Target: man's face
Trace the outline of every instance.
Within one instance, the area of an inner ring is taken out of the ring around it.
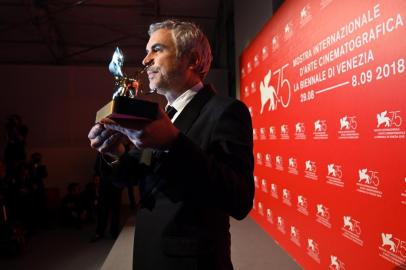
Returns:
[[[162,93],[164,93],[169,90],[176,91],[180,89],[188,78],[187,65],[187,61],[186,57],[182,57],[178,58],[176,55],[176,48],[174,39],[172,35],[172,30],[166,29],[159,29],[151,34],[149,41],[146,47],[147,55],[143,60],[143,64],[146,65],[152,62],[152,66],[147,69],[150,89],[157,90]]]

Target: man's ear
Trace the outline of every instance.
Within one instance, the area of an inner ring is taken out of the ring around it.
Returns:
[[[195,70],[198,65],[200,64],[200,60],[196,51],[194,50],[193,49],[190,53],[189,61],[188,65],[189,69]]]

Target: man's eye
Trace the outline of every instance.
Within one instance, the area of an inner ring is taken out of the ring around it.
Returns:
[[[160,46],[156,46],[151,49],[155,52],[158,52],[162,50]]]

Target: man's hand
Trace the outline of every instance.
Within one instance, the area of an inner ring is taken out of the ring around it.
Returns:
[[[103,120],[102,121],[105,127],[106,128],[112,131],[119,132],[127,136],[134,145],[139,149],[149,148],[158,149],[162,149],[170,146],[173,141],[175,140],[179,133],[179,130],[173,125],[171,121],[163,110],[159,108],[158,114],[156,119],[151,122],[145,123],[142,125],[135,121],[132,123],[129,119],[123,120],[117,119],[113,121],[109,119]]]
[[[109,129],[105,128],[103,124],[97,124],[93,126],[88,135],[90,142],[91,147],[95,149],[101,153],[108,155],[116,159],[125,153],[125,148],[124,143],[126,139],[122,134],[114,130]]]

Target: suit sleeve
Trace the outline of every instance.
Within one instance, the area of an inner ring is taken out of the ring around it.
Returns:
[[[206,203],[212,203],[214,207],[222,207],[228,214],[237,219],[242,219],[251,211],[254,194],[253,167],[254,167],[251,118],[247,108],[244,104],[238,101],[234,101],[218,116],[213,118],[216,122],[213,126],[210,136],[208,148],[204,151],[184,134],[180,134],[171,147],[169,153],[159,171],[177,191],[181,190],[182,196],[192,200],[202,200]]]
[[[132,149],[123,155],[120,159],[120,161],[116,167],[112,171],[112,181],[115,186],[120,187],[127,187],[129,186],[138,185],[138,181],[145,176],[148,172],[149,168],[139,162],[141,156],[141,152],[136,149]]]

